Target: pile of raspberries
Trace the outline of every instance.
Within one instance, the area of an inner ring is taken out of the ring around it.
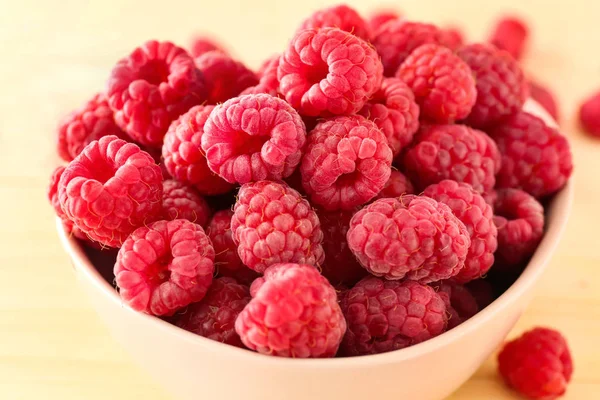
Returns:
[[[515,57],[520,56],[519,32],[497,34],[489,43],[464,44],[459,31],[408,20],[386,11],[365,19],[349,6],[341,5],[318,11],[302,22],[286,49],[266,60],[258,71],[252,70],[207,38],[198,39],[191,53],[169,42],[148,41],[116,63],[105,89],[61,122],[58,131],[58,155],[69,164],[57,168],[52,175],[48,198],[67,231],[88,247],[119,249],[114,266],[115,285],[124,303],[137,311],[164,318],[182,328],[214,340],[269,355],[300,358],[357,356],[398,350],[428,340],[466,321],[496,297],[489,276],[517,276],[535,251],[544,233],[544,203],[567,183],[573,167],[568,141],[556,128],[522,109],[531,87]]]

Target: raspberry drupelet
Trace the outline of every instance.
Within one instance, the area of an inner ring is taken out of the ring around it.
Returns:
[[[63,173],[58,186],[58,193],[61,207],[67,217],[80,229],[93,240],[110,247],[120,247],[130,233],[147,222],[154,221],[162,209],[162,172],[149,154],[143,151],[135,144],[126,142],[115,136],[105,136],[99,140],[91,142],[67,167]]]
[[[299,32],[308,29],[318,29],[328,27],[337,28],[355,35],[366,41],[370,40],[371,32],[370,28],[366,21],[362,18],[356,10],[344,4],[341,4],[319,10],[315,12],[309,17],[303,21],[297,31]]]
[[[430,284],[445,302],[448,315],[448,329],[451,329],[459,325],[473,316],[479,311],[479,306],[477,300],[465,286],[449,281],[441,281]]]
[[[347,235],[348,245],[359,261],[371,274],[393,280],[405,278],[426,283],[455,277],[463,268],[471,241],[466,227],[452,212],[448,206],[428,197],[411,195],[406,195],[398,198],[385,198],[377,200],[359,211],[352,218]]]
[[[205,124],[214,106],[195,106],[172,123],[164,139],[162,150],[162,156],[164,160],[164,165],[169,174],[178,181],[192,185],[203,195],[216,195],[226,193],[233,189],[233,185],[227,182],[210,170],[204,153],[201,147],[201,140],[205,132]]]
[[[214,268],[214,251],[210,241],[200,226],[189,221],[179,219],[171,221],[158,221],[135,230],[127,239],[120,248],[114,268],[115,280],[121,297],[127,305],[137,311],[159,316],[170,316],[183,307],[203,299],[212,281]]]
[[[383,188],[391,173],[392,152],[383,133],[374,123],[358,115],[336,117],[319,123],[310,133],[307,147],[300,166],[303,186],[311,201],[327,210],[350,209],[363,204],[374,198]]]
[[[477,96],[476,84],[471,70],[468,65],[451,50],[443,46],[435,44],[426,44],[417,48],[406,58],[397,71],[396,76],[404,81],[413,92],[417,102],[420,107],[421,118],[440,123],[450,123],[467,117],[475,104]]]
[[[282,99],[265,94],[256,94],[237,97],[215,107],[205,124],[201,142],[210,169],[228,182],[241,184],[268,179],[278,180],[290,176],[299,163],[306,140],[306,132],[304,123],[296,111]]]
[[[235,329],[247,347],[260,353],[284,357],[301,358],[317,358],[334,357],[346,330],[346,322],[337,301],[337,293],[328,281],[313,266],[300,264],[286,263],[288,264],[275,264],[267,269],[263,278],[259,278],[252,284],[251,293],[253,298],[236,319]]]
[[[529,34],[529,30],[525,22],[516,16],[506,16],[497,21],[490,35],[489,42],[498,48],[506,51],[513,56],[516,60],[520,60],[523,54]]]
[[[262,272],[272,264],[289,262],[319,265],[323,262],[324,254],[321,244],[323,237],[318,216],[312,209],[308,201],[302,198],[300,194],[283,183],[267,181],[259,181],[243,185],[240,189],[231,222],[231,228],[234,241],[238,246],[238,253],[243,263],[250,268],[258,272]]]
[[[133,139],[140,144],[153,147],[160,147],[171,122],[195,105],[205,102],[207,98],[207,90],[204,78],[197,69],[191,56],[183,49],[169,42],[149,41],[118,62],[112,71],[108,82],[107,95],[109,104],[115,114],[116,123]]]
[[[372,121],[377,125],[385,135],[394,156],[398,155],[402,149],[412,141],[413,137],[419,126],[419,118],[420,112],[419,107],[415,101],[415,97],[411,89],[403,82],[397,78],[384,78],[381,87],[365,105],[359,112],[359,114]]]
[[[399,197],[406,194],[414,194],[415,192],[414,187],[408,178],[401,172],[396,170],[392,170],[390,177],[386,183],[383,188],[376,197],[376,199],[383,198],[392,198]]]
[[[167,220],[182,219],[189,220],[205,228],[211,216],[211,209],[205,200],[191,187],[172,179],[163,181],[162,214],[163,219]]]
[[[325,117],[335,115],[346,115],[358,112],[381,85],[383,67],[376,51],[365,41],[349,33],[336,28],[306,29],[295,36],[281,58],[278,68],[279,90],[288,102],[303,115]]]
[[[546,110],[555,121],[559,122],[559,114],[558,105],[553,94],[549,89],[549,88],[543,85],[539,82],[529,80],[528,84],[530,96]]]
[[[340,349],[340,354],[346,356],[355,356],[382,353],[405,348],[429,339],[444,332],[448,321],[446,305],[443,298],[430,287],[413,281],[390,281],[373,277],[367,277],[362,280],[344,294],[341,299],[341,307],[347,322],[348,328]]]
[[[251,94],[266,93],[274,96],[278,96],[279,84],[277,76],[277,70],[279,65],[280,55],[276,54],[267,60],[265,62],[261,67],[258,73],[259,81],[257,85],[246,88],[241,94]]]

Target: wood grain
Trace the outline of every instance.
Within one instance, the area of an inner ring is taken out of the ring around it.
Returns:
[[[66,255],[61,250],[54,228],[52,212],[45,199],[47,180],[57,161],[54,149],[56,119],[101,89],[114,61],[148,38],[170,39],[185,45],[192,32],[215,32],[232,50],[234,54],[252,66],[283,48],[301,17],[323,4],[316,0],[286,2],[273,0],[237,1],[182,1],[156,2],[125,0],[42,2],[38,1],[2,2],[0,9],[0,41],[4,56],[0,68],[0,207],[1,216],[0,237],[0,391],[3,399],[91,400],[126,399],[166,400],[170,398],[145,375],[111,339],[77,287]],[[514,11],[530,19],[533,37],[524,65],[528,72],[560,94],[563,131],[570,137],[575,155],[575,203],[566,233],[548,270],[537,288],[535,299],[515,329],[513,336],[535,325],[549,325],[564,331],[571,345],[575,361],[575,374],[566,399],[596,399],[600,390],[600,349],[596,344],[600,334],[600,278],[597,225],[600,220],[600,182],[597,178],[600,143],[582,135],[576,127],[575,114],[578,102],[595,87],[600,87],[600,40],[600,3],[582,0],[569,3],[549,0],[486,2],[471,0],[440,1],[428,0],[404,0],[401,9],[411,18],[428,20],[443,24],[461,24],[471,39],[483,39],[495,17],[501,12]],[[516,398],[497,379],[493,357],[451,399],[505,399]],[[370,1],[349,2],[365,13]]]

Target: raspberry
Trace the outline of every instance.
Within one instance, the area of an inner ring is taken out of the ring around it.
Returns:
[[[371,96],[378,90],[381,85],[383,67],[375,50],[365,41],[347,32],[334,28],[302,30],[293,38],[289,46],[282,56],[278,68],[279,90],[289,103],[303,115],[312,116],[323,116],[353,114],[360,110]]]
[[[66,168],[59,182],[58,191],[61,208],[70,220],[93,240],[110,247],[119,247],[131,232],[148,221],[152,221],[161,212],[162,184],[162,175],[160,169],[149,154],[140,150],[135,144],[126,142],[115,136],[105,136],[99,140],[91,142]]]
[[[239,96],[215,107],[206,122],[204,134],[200,140],[211,170],[217,173],[228,182],[241,184],[266,179],[281,179],[289,176],[299,164],[306,138],[305,126],[297,112],[283,100],[266,94]]]
[[[115,121],[135,141],[151,147],[160,147],[170,123],[193,106],[204,102],[207,97],[207,90],[203,76],[196,68],[190,55],[183,49],[169,42],[149,41],[137,48],[128,56],[119,61],[113,69],[108,84],[107,95],[109,104],[115,114]]]
[[[463,46],[465,42],[464,35],[460,28],[452,26],[442,29],[443,41],[444,45],[452,50],[456,50]]]
[[[245,89],[258,84],[258,79],[255,73],[247,68],[240,62],[234,60],[229,56],[220,51],[211,51],[203,54],[196,58],[195,63],[197,67],[204,75],[209,90],[208,103],[215,104],[223,102],[238,95]]]
[[[58,153],[61,158],[66,161],[71,161],[92,141],[108,135],[115,135],[126,140],[126,134],[115,124],[113,113],[108,104],[106,97],[103,93],[98,93],[91,98],[82,108],[73,112],[63,119],[60,124],[58,130]]]
[[[600,91],[592,96],[586,99],[580,107],[579,112],[579,120],[581,125],[585,131],[594,136],[600,136]]]
[[[359,282],[342,297],[341,307],[348,324],[348,328],[339,352],[346,356],[353,356],[382,353],[400,349],[422,342],[438,335],[445,331],[447,322],[446,307],[444,301],[431,287],[412,281],[388,281],[373,277],[367,277]]]
[[[162,152],[165,167],[171,176],[180,181],[195,186],[202,195],[214,195],[226,193],[232,190],[233,186],[211,171],[208,166],[206,158],[201,148],[201,140],[204,134],[204,127],[209,115],[215,106],[195,106],[172,123],[165,137]]]
[[[206,226],[210,217],[211,213],[210,207],[203,198],[196,193],[194,189],[175,180],[170,179],[163,181],[163,195],[162,199],[163,215],[163,219],[168,220],[181,219],[185,219],[204,227]]]
[[[517,60],[521,59],[529,33],[526,23],[517,17],[503,17],[496,23],[488,41],[498,48],[506,51]]]
[[[175,324],[181,328],[210,339],[238,347],[243,347],[241,340],[234,327],[236,318],[250,300],[248,287],[237,283],[235,279],[229,278],[218,278],[213,281],[205,297],[200,302],[189,305],[185,312],[178,317]]]
[[[196,58],[208,52],[213,51],[219,51],[227,55],[227,52],[222,45],[212,38],[204,35],[200,35],[193,38],[190,48],[190,53],[192,57]]]
[[[397,71],[396,76],[402,79],[411,89],[414,93],[416,100],[419,104],[422,117],[440,123],[448,123],[465,118],[471,111],[476,101],[477,93],[473,76],[469,66],[457,56],[448,48],[435,44],[427,44],[417,48],[406,58]]]
[[[421,189],[445,179],[449,179],[470,184],[475,190],[481,193],[491,190],[494,186],[496,181],[495,175],[499,171],[501,163],[500,153],[494,141],[483,132],[463,125],[430,125],[422,128],[412,146],[405,155],[403,162],[411,182]]]
[[[478,192],[474,191],[470,185],[450,180],[445,180],[426,188],[423,194],[449,206],[455,216],[464,223],[470,236],[471,241],[464,268],[452,280],[463,283],[483,277],[494,263],[494,253],[498,246],[498,233],[493,221],[493,209]]]
[[[312,15],[302,22],[297,32],[300,32],[307,29],[312,29],[316,30],[327,27],[337,28],[355,35],[367,41],[370,39],[370,29],[368,25],[358,13],[356,10],[344,4],[338,5],[322,9],[315,12]]]
[[[479,44],[471,44],[461,48],[457,53],[469,66],[474,74],[477,91],[476,103],[467,119],[468,124],[478,128],[490,126],[519,111],[528,95],[528,88],[522,71],[516,60],[505,51],[496,49],[493,45]]]
[[[531,256],[537,247],[543,235],[544,225],[544,208],[535,198],[523,191],[515,189],[499,189],[497,193],[497,198],[495,202],[495,211],[494,222],[498,230],[498,250],[496,254],[497,259],[496,268],[512,269]]]
[[[374,13],[367,19],[367,23],[373,35],[386,23],[390,21],[396,20],[401,18],[401,16],[396,9],[380,9]]]
[[[573,362],[566,340],[557,330],[539,327],[525,333],[520,337],[505,344],[498,356],[498,365],[499,371],[508,386],[512,387],[518,392],[531,399],[550,400],[558,398],[564,394],[573,372]]]
[[[434,25],[425,23],[413,22],[402,19],[396,19],[386,23],[376,30],[372,42],[380,56],[384,67],[384,76],[394,76],[398,68],[414,49],[422,45],[431,43],[445,45],[446,38],[440,29]]]
[[[284,184],[267,181],[244,184],[240,189],[231,222],[231,228],[234,241],[238,246],[238,254],[246,266],[258,272],[263,272],[270,265],[285,262],[304,263],[313,265],[322,264],[324,257],[323,249],[321,245],[323,235],[317,215],[311,208],[309,203],[296,191]]]
[[[315,358],[334,357],[346,330],[346,322],[338,305],[336,291],[329,283],[313,266],[289,263],[273,265],[266,270],[264,276],[253,283],[251,290],[253,298],[240,314],[235,323],[235,329],[246,346],[263,354],[297,358]]]
[[[356,115],[338,117],[319,123],[309,135],[307,148],[300,166],[303,187],[312,201],[327,210],[344,209],[348,210],[367,202],[376,196],[383,188],[391,173],[392,153],[383,134],[374,123]]]
[[[245,89],[241,94],[253,94],[266,93],[274,96],[278,96],[279,82],[277,76],[277,71],[279,64],[280,55],[278,54],[266,60],[259,72],[259,81],[257,85]]]
[[[385,135],[394,156],[398,155],[403,148],[412,141],[413,137],[419,126],[419,106],[416,104],[414,95],[410,88],[398,78],[384,78],[381,87],[365,105],[359,112],[359,114],[374,122],[377,126]]]
[[[426,283],[450,278],[458,274],[463,267],[470,244],[469,234],[464,224],[454,215],[449,207],[430,198],[422,196],[407,195],[399,198],[386,198],[377,200],[359,211],[353,216],[347,235],[348,245],[359,261],[369,272],[376,276],[382,276],[388,279],[400,279],[405,278]]]
[[[479,310],[483,309],[493,302],[495,299],[494,289],[490,282],[486,280],[482,279],[479,279],[468,282],[465,286],[476,300]]]
[[[376,197],[376,199],[383,198],[392,198],[399,197],[405,194],[414,194],[415,192],[413,185],[407,177],[399,171],[395,170],[392,170],[390,177],[385,184],[383,189],[379,193]]]
[[[212,281],[214,266],[213,262],[215,254],[212,246],[202,227],[187,220],[178,219],[171,221],[158,221],[135,230],[126,240],[119,251],[114,269],[115,278],[121,297],[126,304],[135,310],[158,316],[172,315],[178,310],[192,303],[203,299]]]
[[[528,84],[529,88],[529,92],[532,98],[544,108],[552,117],[555,121],[559,121],[558,105],[551,91],[546,87],[541,85],[539,82],[529,81]]]
[[[567,139],[556,129],[545,124],[543,120],[531,114],[520,111],[502,124],[490,129],[489,133],[496,142],[502,156],[502,166],[497,177],[497,188],[519,188],[538,198],[552,194],[562,188],[566,183],[573,170],[571,150]]]
[[[467,288],[462,285],[448,281],[440,281],[430,285],[440,296],[445,301],[447,310],[449,315],[448,322],[448,329],[451,329],[459,325],[473,316],[479,311],[479,307],[475,298]]]
[[[321,268],[321,272],[332,284],[336,285],[341,284],[350,285],[354,284],[367,274],[366,270],[359,264],[348,246],[346,237],[354,210],[346,211],[319,211],[318,215],[323,233],[323,240],[322,244],[325,254],[325,260]]]

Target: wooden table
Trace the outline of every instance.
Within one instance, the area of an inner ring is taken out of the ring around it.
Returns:
[[[80,291],[54,229],[53,212],[44,198],[49,175],[58,161],[54,152],[56,119],[102,89],[112,64],[136,45],[149,38],[169,39],[185,45],[192,31],[217,32],[238,57],[254,67],[271,54],[282,49],[301,18],[322,4],[316,0],[304,0],[288,4],[282,1],[181,1],[157,2],[125,0],[55,2],[0,2],[0,38],[3,55],[0,65],[0,224],[0,274],[0,398],[8,400],[90,400],[169,399],[110,337]],[[578,132],[574,115],[579,100],[600,83],[600,23],[600,3],[580,0],[577,6],[553,0],[506,1],[502,2],[405,0],[402,7],[408,16],[440,23],[463,23],[470,39],[484,38],[494,18],[502,11],[515,10],[531,19],[533,38],[525,63],[526,69],[561,95],[562,125],[574,148],[576,197],[570,223],[550,267],[537,288],[537,296],[512,334],[539,324],[556,327],[566,334],[575,357],[575,374],[566,399],[597,399],[600,392],[600,263],[598,224],[600,220],[600,190],[599,171],[600,142],[589,139]],[[514,399],[498,380],[493,357],[451,399]],[[355,1],[358,10],[366,12],[369,1]]]

